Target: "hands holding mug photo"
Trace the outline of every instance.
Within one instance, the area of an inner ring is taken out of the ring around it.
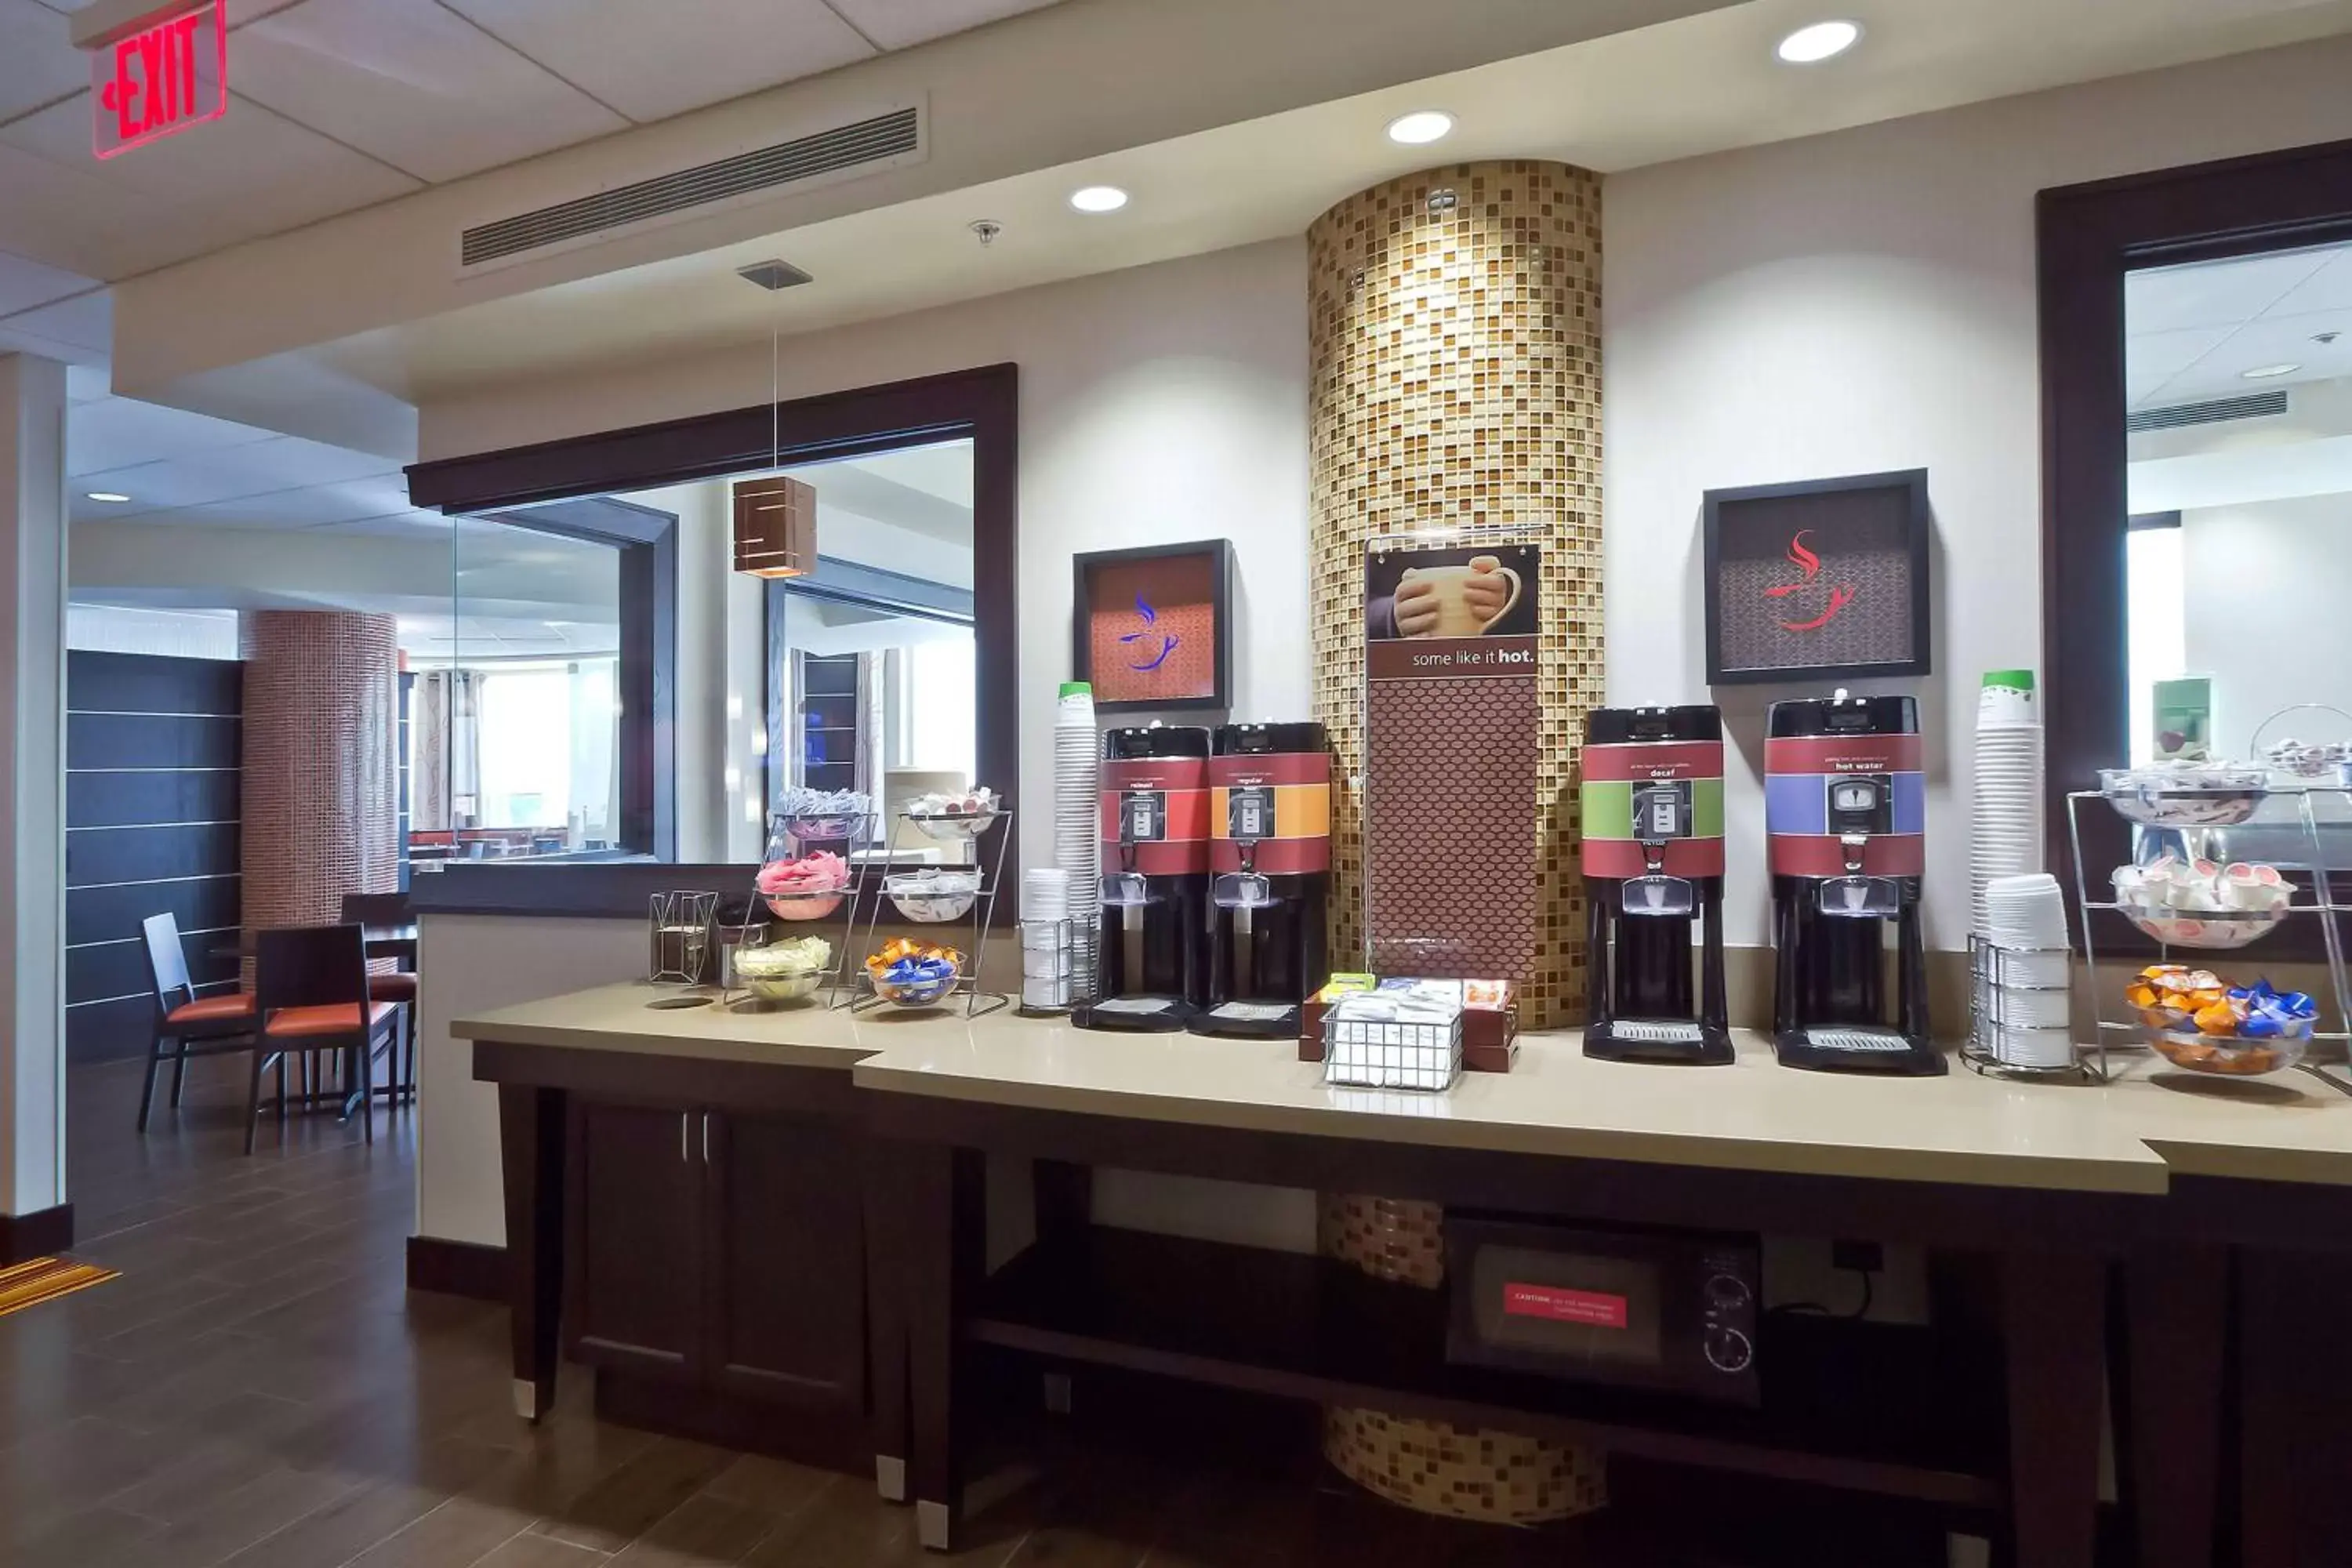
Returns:
[[[1517,602],[1521,585],[1517,573],[1503,566],[1495,555],[1478,555],[1463,564],[1406,569],[1392,599],[1396,633],[1400,637],[1465,637],[1482,635]]]

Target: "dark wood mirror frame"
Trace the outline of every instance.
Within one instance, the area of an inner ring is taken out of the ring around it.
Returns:
[[[2063,878],[2073,873],[2064,799],[2067,791],[2096,787],[2099,768],[2125,765],[2129,754],[2126,542],[2129,513],[2125,386],[2125,277],[2135,268],[2234,257],[2352,239],[2352,142],[2325,144],[2042,191],[2037,200],[2037,260],[2042,446],[2043,645],[2044,718],[2048,737],[2048,864]],[[2112,812],[2085,818],[2084,854],[2093,867],[2128,860],[2128,829]]]
[[[980,777],[1013,798],[1018,771],[1018,372],[1011,363],[414,465],[406,469],[413,506],[450,513],[478,513],[541,502],[644,489],[780,466],[866,455],[963,437],[973,442],[975,733]],[[643,709],[645,721],[624,726],[624,777],[652,781],[646,822],[667,821],[674,780],[673,742],[658,700]],[[624,649],[624,664],[642,663],[639,687],[667,693],[675,636],[653,638],[651,648]],[[664,597],[655,551],[624,552],[622,597]],[[781,734],[776,693],[771,681],[770,733]],[[992,864],[1000,826],[982,845],[982,864]]]

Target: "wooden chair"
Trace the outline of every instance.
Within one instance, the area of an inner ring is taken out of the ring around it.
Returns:
[[[174,915],[168,912],[145,919],[142,927],[156,1000],[156,1011],[137,1122],[139,1132],[147,1131],[157,1074],[169,1041],[174,1068],[171,1100],[174,1110],[181,1104],[188,1058],[258,1049],[253,1038],[257,1016],[254,994],[241,991],[200,997],[191,979]]]
[[[413,1101],[416,1089],[419,978],[414,971],[370,973],[371,996],[395,1004],[401,1010],[393,1060],[393,1081],[387,1088],[387,1095],[395,1104],[404,1099]],[[345,895],[341,902],[342,921],[368,925],[406,925],[415,920],[408,892]]]
[[[257,934],[256,1004],[262,1022],[249,1084],[247,1152],[252,1152],[263,1071],[272,1064],[277,1068],[276,1117],[282,1127],[288,1104],[287,1058],[297,1053],[312,1059],[321,1051],[347,1052],[367,1141],[373,1142],[373,1062],[380,1042],[391,1043],[399,1009],[393,1002],[372,998],[362,925],[351,923],[330,926],[265,930]],[[306,1105],[319,1097],[305,1094]]]

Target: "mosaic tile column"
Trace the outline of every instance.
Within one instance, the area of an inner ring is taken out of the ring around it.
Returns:
[[[1511,527],[1541,546],[1537,786],[1526,807],[1538,821],[1534,961],[1522,981],[1522,1022],[1536,1028],[1580,1019],[1584,997],[1582,889],[1572,783],[1586,713],[1603,700],[1601,526],[1600,176],[1555,163],[1508,161],[1444,167],[1394,180],[1335,205],[1309,228],[1312,614],[1315,709],[1334,743],[1332,950],[1335,968],[1365,950],[1364,618],[1367,542],[1380,537],[1466,525]],[[1336,1468],[1375,1492],[1423,1510],[1522,1523],[1596,1508],[1606,1500],[1601,1456],[1588,1450],[1349,1408],[1325,1411],[1325,1455]],[[1386,1278],[1434,1289],[1443,1282],[1442,1219],[1433,1208],[1369,1196],[1326,1197],[1323,1251]],[[1433,874],[1478,874],[1477,865],[1433,855]],[[1432,813],[1431,844],[1445,844],[1441,813]]]
[[[1602,700],[1601,501],[1600,175],[1555,163],[1505,161],[1444,167],[1391,181],[1332,207],[1309,228],[1312,619],[1316,717],[1328,727],[1336,756],[1331,914],[1334,965],[1362,952],[1365,847],[1360,784],[1364,766],[1364,575],[1367,542],[1426,528],[1500,525],[1541,544],[1538,787],[1527,808],[1539,820],[1536,961],[1523,980],[1522,1023],[1542,1028],[1580,1018],[1583,997],[1583,912],[1572,778],[1586,712]]]
[[[399,878],[396,621],[388,615],[264,611],[240,616],[240,655],[244,662],[242,855],[244,923],[249,929],[334,922],[344,894],[396,891]]]

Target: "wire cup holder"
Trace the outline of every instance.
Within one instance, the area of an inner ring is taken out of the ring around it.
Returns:
[[[2074,959],[2071,948],[2014,948],[1999,945],[1972,933],[1968,941],[1971,979],[1970,1027],[1961,1049],[1962,1061],[1979,1074],[2050,1081],[2105,1082],[2109,1074],[2105,1032],[2086,1048],[2074,1044],[2070,1017]]]

